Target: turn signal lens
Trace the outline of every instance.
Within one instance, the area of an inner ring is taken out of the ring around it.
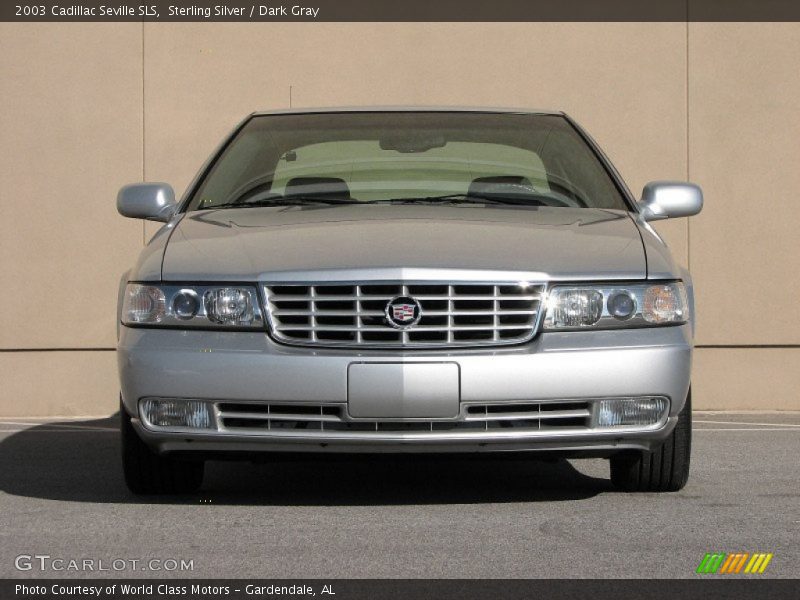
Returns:
[[[688,320],[686,295],[684,285],[677,283],[669,283],[671,284],[650,286],[646,289],[643,299],[642,316],[647,322],[657,324]]]
[[[163,319],[166,313],[166,303],[165,296],[162,290],[157,287],[137,284],[132,284],[127,287],[123,307],[123,320],[127,322],[136,323],[158,323]]]

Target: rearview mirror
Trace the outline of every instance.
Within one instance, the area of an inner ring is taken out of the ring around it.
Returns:
[[[703,206],[703,194],[701,188],[695,184],[682,182],[656,181],[645,185],[640,203],[643,218],[648,221],[652,221],[670,218],[694,216],[699,213]]]
[[[379,145],[382,150],[393,150],[402,153],[423,153],[435,148],[439,148],[443,147],[447,144],[447,140],[441,135],[436,135],[408,133],[400,135],[393,134],[382,136],[379,141]]]
[[[119,191],[117,197],[117,210],[123,216],[133,218],[143,219],[166,222],[173,216],[177,207],[174,191],[171,186],[165,183],[138,183],[124,186]]]

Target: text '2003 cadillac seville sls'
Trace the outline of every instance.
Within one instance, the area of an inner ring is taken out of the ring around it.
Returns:
[[[118,345],[124,470],[128,486],[137,493],[188,492],[201,486],[205,459],[242,457],[261,452],[540,452],[558,456],[609,458],[613,483],[624,490],[671,491],[684,487],[689,472],[691,424],[692,286],[689,274],[675,263],[650,221],[697,214],[703,205],[700,188],[683,182],[653,182],[637,202],[592,139],[564,113],[490,109],[342,109],[255,113],[243,121],[204,166],[179,203],[166,183],[142,183],[123,187],[116,203],[122,216],[165,222],[120,284]]]

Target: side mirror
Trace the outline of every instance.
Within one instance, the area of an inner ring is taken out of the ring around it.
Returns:
[[[642,198],[639,204],[642,209],[642,215],[645,220],[652,221],[670,218],[694,216],[699,213],[703,206],[703,193],[699,186],[691,183],[660,181],[646,183],[642,193]]]
[[[117,197],[117,210],[121,215],[126,217],[168,222],[175,212],[177,206],[174,191],[170,185],[163,183],[138,183],[124,186],[119,191]]]

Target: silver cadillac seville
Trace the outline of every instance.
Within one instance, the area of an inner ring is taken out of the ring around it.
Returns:
[[[138,183],[121,188],[116,205],[123,216],[164,222],[120,284],[118,345],[124,474],[129,488],[136,493],[181,493],[198,489],[208,458],[251,458],[261,452],[538,452],[557,456],[609,458],[612,483],[627,491],[674,491],[684,487],[689,473],[691,433],[692,282],[649,223],[656,220],[698,214],[703,202],[699,187],[681,182],[650,182],[637,202],[593,139],[564,113],[522,109],[388,109],[297,110],[250,114],[205,164],[179,203],[167,183]]]

